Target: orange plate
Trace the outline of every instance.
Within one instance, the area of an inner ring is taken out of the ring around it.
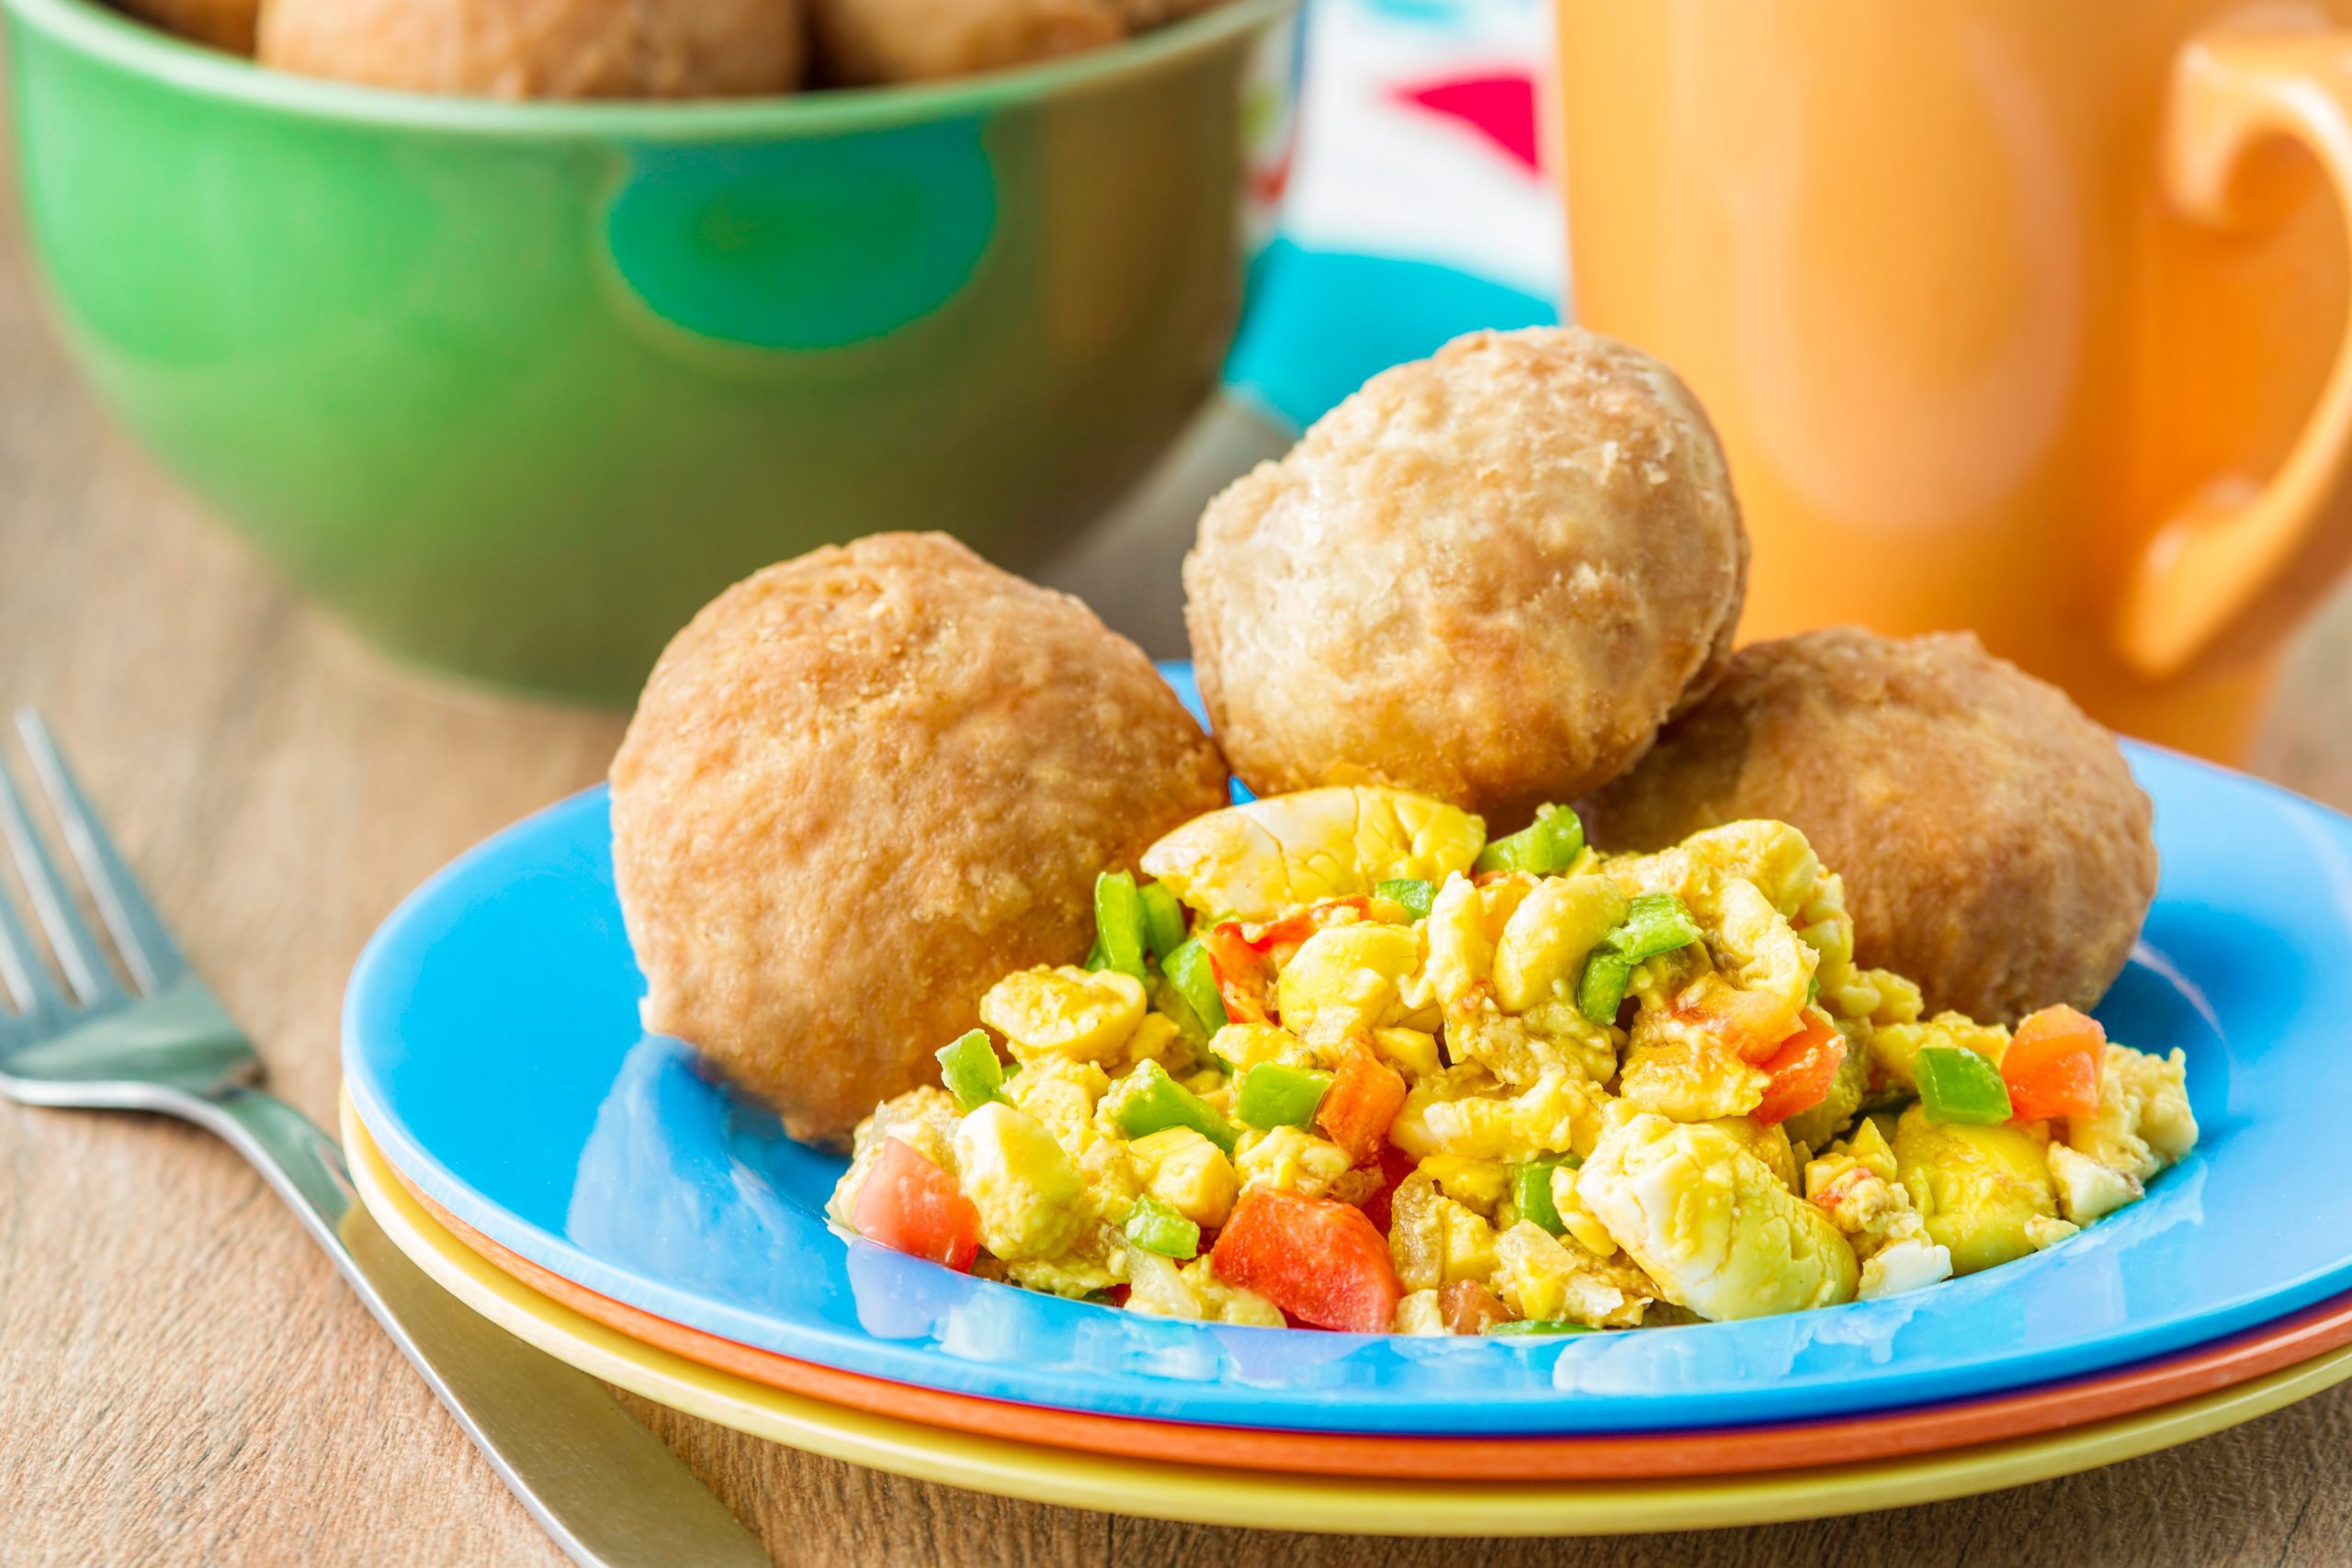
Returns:
[[[1604,1437],[1510,1438],[1399,1437],[1211,1427],[1073,1412],[991,1400],[889,1382],[787,1358],[673,1323],[582,1287],[505,1248],[453,1216],[394,1168],[404,1188],[443,1225],[482,1257],[528,1286],[594,1321],[680,1357],[795,1393],[939,1427],[1085,1451],[1248,1470],[1350,1476],[1498,1481],[1623,1480],[1737,1474],[1925,1453],[2044,1432],[2150,1409],[2228,1387],[2352,1343],[2352,1293],[2334,1298],[2281,1321],[2177,1357],[1993,1398],[1847,1419],[1764,1427]]]

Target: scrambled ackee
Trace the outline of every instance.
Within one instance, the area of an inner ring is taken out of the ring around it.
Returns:
[[[1599,854],[1565,807],[1491,843],[1475,816],[1396,790],[1337,787],[1267,798],[1203,816],[1159,841],[1141,862],[1151,882],[1114,874],[1097,885],[1097,943],[1086,964],[1008,975],[980,1002],[978,1027],[940,1051],[943,1083],[896,1097],[865,1120],[831,1206],[835,1221],[878,1243],[1023,1286],[1174,1318],[1408,1334],[1544,1334],[1760,1316],[1901,1292],[2023,1257],[2131,1202],[2197,1139],[2180,1051],[2163,1059],[2107,1041],[2095,1021],[2059,1006],[2007,1028],[1923,1010],[1913,984],[1856,964],[1841,886],[1794,828],[1769,820],[1729,823],[1652,855]]]

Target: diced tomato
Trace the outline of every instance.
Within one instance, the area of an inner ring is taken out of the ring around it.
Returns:
[[[1331,1084],[1317,1110],[1317,1120],[1326,1134],[1359,1165],[1371,1161],[1384,1146],[1388,1129],[1402,1108],[1408,1090],[1402,1076],[1381,1061],[1361,1040],[1351,1042],[1334,1071]]]
[[[1846,1052],[1846,1040],[1826,1015],[1815,1010],[1807,1010],[1802,1028],[1781,1042],[1774,1054],[1758,1065],[1770,1079],[1762,1100],[1754,1114],[1757,1121],[1768,1127],[1822,1102],[1835,1083]]]
[[[1263,1023],[1272,1019],[1272,976],[1264,956],[1250,944],[1238,921],[1225,921],[1198,932],[1208,956],[1229,1021],[1238,1023]]]
[[[1301,944],[1317,929],[1311,910],[1292,915],[1263,926],[1250,944],[1261,953],[1271,954],[1280,947]]]
[[[1351,896],[1320,902],[1308,908],[1258,926],[1229,920],[1197,931],[1208,954],[1230,1022],[1269,1022],[1273,1015],[1274,964],[1284,952],[1295,948],[1323,928],[1367,915],[1371,900],[1365,896]]]
[[[887,1142],[859,1188],[851,1220],[860,1235],[885,1247],[937,1262],[960,1271],[969,1269],[980,1245],[980,1222],[976,1207],[962,1193],[954,1178],[917,1150],[893,1137]]]
[[[1416,1157],[1385,1142],[1375,1159],[1381,1185],[1358,1205],[1384,1235],[1391,1228],[1393,1216],[1392,1204],[1396,1189],[1418,1168],[1419,1162]]]
[[[1747,1064],[1759,1066],[1775,1055],[1790,1035],[1786,1001],[1758,992],[1742,991],[1711,975],[1687,989],[1673,1002],[1676,1015],[1708,1031]]]
[[[2000,1069],[2008,1089],[2014,1120],[2032,1120],[2059,1116],[2089,1116],[2098,1108],[2100,1071],[2106,1041],[2102,1025],[2071,1007],[2060,1004],[2036,1012],[2020,1021],[2001,1059]]]
[[[1457,1280],[1443,1285],[1439,1292],[1439,1308],[1449,1332],[1455,1335],[1475,1335],[1483,1333],[1492,1325],[1514,1320],[1517,1315],[1483,1283],[1471,1280]]]
[[[1217,1277],[1260,1294],[1291,1316],[1317,1327],[1357,1333],[1388,1333],[1401,1295],[1385,1240],[1360,1209],[1328,1199],[1312,1199],[1267,1188],[1246,1189],[1219,1234],[1212,1256]]]
[[[1341,921],[1342,915],[1360,919],[1369,914],[1370,897],[1359,895],[1324,900],[1308,908],[1255,927],[1243,927],[1244,940],[1261,954],[1269,954],[1281,947],[1300,944],[1317,931]]]

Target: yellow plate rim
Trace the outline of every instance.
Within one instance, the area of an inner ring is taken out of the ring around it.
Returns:
[[[2157,1451],[2253,1420],[2352,1378],[2352,1346],[2217,1393],[2066,1431],[1898,1460],[1766,1474],[1633,1482],[1484,1483],[1262,1473],[1098,1456],[944,1430],[829,1404],[703,1366],[625,1336],[541,1295],[479,1257],[430,1216],[400,1185],[345,1095],[339,1116],[352,1178],[362,1202],[403,1253],[469,1306],[529,1343],[613,1384],[674,1409],[816,1454],[901,1475],[1033,1502],[1194,1523],[1333,1533],[1413,1536],[1596,1535],[1758,1525],[1861,1513],[1957,1498],[2054,1478]]]

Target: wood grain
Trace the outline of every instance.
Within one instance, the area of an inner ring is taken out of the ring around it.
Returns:
[[[0,704],[36,702],[51,715],[192,955],[262,1045],[277,1089],[323,1122],[334,1108],[337,1011],[344,978],[364,939],[398,898],[458,850],[599,773],[618,735],[615,718],[468,698],[392,670],[300,606],[130,448],[80,389],[39,316],[11,197],[0,192]],[[0,1564],[560,1562],[277,1202],[224,1145],[166,1122],[0,1108]],[[1712,1568],[1784,1562],[2332,1564],[2352,1559],[2352,1387],[2228,1434],[2086,1476],[1862,1520],[1599,1542],[1430,1542],[1273,1535],[1129,1520],[997,1500],[816,1460],[635,1401],[631,1405],[791,1563],[1297,1564],[1302,1568],[1563,1562]],[[2352,605],[2340,604],[2303,641],[2261,764],[2294,787],[2352,807]],[[1173,621],[1162,596],[1104,608],[1159,637]]]

